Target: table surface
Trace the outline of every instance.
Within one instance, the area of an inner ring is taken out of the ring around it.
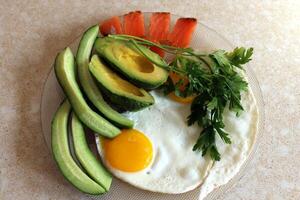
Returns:
[[[187,1],[183,0],[167,1],[125,1],[121,4],[119,0],[101,1],[62,1],[58,0],[48,1],[36,1],[32,0],[18,1],[12,0],[8,1],[0,0],[0,6],[0,112],[0,200],[12,199],[16,200],[31,199],[85,199],[84,195],[77,191],[66,182],[57,169],[50,155],[42,136],[39,116],[42,87],[56,53],[72,41],[85,30],[88,26],[112,15],[119,15],[133,10],[152,11],[169,11],[177,15],[195,17],[226,37],[236,46],[254,46],[255,54],[251,64],[261,85],[265,104],[265,112],[266,118],[264,136],[254,160],[254,167],[250,168],[245,175],[222,199],[230,200],[241,199],[245,200],[256,199],[284,200],[300,199],[300,175],[299,171],[300,163],[300,80],[300,1],[287,1],[283,0],[275,1],[246,0],[240,1]]]

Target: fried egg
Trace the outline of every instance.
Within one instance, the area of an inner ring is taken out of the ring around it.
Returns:
[[[224,121],[226,125],[225,130],[230,133],[232,144],[224,144],[220,138],[216,136],[216,141],[218,149],[221,154],[221,161],[213,162],[209,156],[202,157],[201,152],[196,152],[192,151],[193,146],[198,138],[201,128],[196,125],[192,126],[187,126],[186,119],[190,112],[190,105],[171,97],[167,97],[156,91],[151,92],[156,101],[154,105],[138,112],[132,112],[124,114],[136,123],[134,129],[124,129],[121,134],[112,140],[104,139],[98,140],[98,149],[104,164],[114,176],[132,185],[149,191],[174,194],[187,192],[201,185],[200,191],[200,199],[202,199],[215,189],[231,180],[238,172],[250,153],[255,140],[258,124],[258,111],[255,99],[249,87],[249,91],[242,94],[242,104],[244,108],[242,115],[238,117],[227,109],[224,112]]]
[[[155,192],[168,193],[183,193],[193,189],[202,183],[207,175],[213,163],[208,156],[202,158],[201,153],[192,151],[193,146],[199,135],[201,129],[198,125],[188,126],[186,122],[187,117],[190,113],[190,106],[174,101],[157,91],[150,92],[155,99],[154,105],[141,111],[126,113],[127,117],[135,122],[134,129],[124,129],[115,139],[101,139],[99,151],[104,164],[113,175],[126,182],[139,188]]]

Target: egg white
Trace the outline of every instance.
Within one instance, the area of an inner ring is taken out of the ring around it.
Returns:
[[[138,112],[125,113],[127,117],[135,121],[135,128],[144,133],[151,141],[154,149],[152,163],[145,169],[139,172],[131,173],[123,172],[114,168],[106,161],[99,140],[97,144],[100,154],[104,164],[114,176],[132,185],[149,191],[174,194],[187,192],[201,185],[200,194],[200,200],[205,197],[216,188],[230,181],[238,172],[250,153],[255,140],[258,124],[258,111],[255,99],[249,87],[249,91],[242,94],[242,103],[244,111],[241,116],[236,117],[234,113],[227,110],[224,111],[225,130],[230,133],[232,144],[224,144],[219,137],[216,137],[218,149],[221,154],[221,161],[217,162],[212,162],[209,156],[202,157],[200,152],[192,152],[192,148],[196,141],[201,130],[197,125],[189,127],[186,123],[186,119],[190,112],[190,105],[181,104],[173,101],[156,91],[151,92],[155,99],[155,105]]]
[[[174,194],[187,192],[193,189],[202,183],[207,175],[209,170],[212,166],[212,162],[208,156],[202,157],[200,153],[191,151],[199,135],[201,128],[196,125],[188,127],[186,121],[187,117],[190,113],[190,106],[181,104],[173,101],[167,97],[156,91],[152,91],[151,93],[155,99],[155,105],[140,111],[127,113],[125,115],[130,119],[134,120],[135,124],[134,128],[142,132],[151,140],[153,148],[153,159],[151,164],[145,169],[141,171],[132,173],[124,172],[114,168],[107,162],[103,153],[103,149],[100,147],[100,154],[104,164],[113,175],[126,182],[139,188],[155,192],[168,193]]]

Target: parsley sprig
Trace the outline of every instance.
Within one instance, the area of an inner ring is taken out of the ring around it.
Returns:
[[[230,134],[224,130],[225,126],[223,119],[223,113],[226,106],[228,106],[229,110],[235,112],[238,117],[244,109],[241,103],[241,93],[247,90],[248,85],[239,71],[243,69],[243,65],[250,61],[253,53],[253,48],[246,49],[245,47],[236,48],[231,52],[227,52],[223,50],[218,50],[211,53],[199,53],[190,48],[178,48],[166,45],[158,44],[138,37],[126,35],[108,35],[115,39],[128,41],[132,43],[136,48],[142,54],[154,64],[176,74],[181,77],[179,81],[175,83],[169,78],[162,88],[166,95],[174,91],[176,96],[185,97],[192,95],[196,96],[191,105],[191,113],[188,117],[187,121],[188,125],[198,124],[202,129],[196,142],[193,148],[194,151],[201,151],[203,156],[209,154],[212,159],[218,161],[222,158],[216,145],[216,137],[218,136],[227,144],[231,143]],[[175,56],[173,62],[169,64],[162,62],[158,62],[150,57],[143,49],[139,47],[139,44],[158,47]],[[188,78],[188,83],[182,91],[181,87]]]

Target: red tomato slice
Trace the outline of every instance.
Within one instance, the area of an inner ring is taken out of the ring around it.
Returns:
[[[150,20],[149,31],[149,39],[152,41],[156,41],[160,42],[166,40],[168,36],[170,27],[170,13],[164,12],[155,12],[157,13],[153,13]]]
[[[189,46],[191,40],[197,24],[197,19],[193,18],[179,18],[176,23],[174,27],[172,32],[169,34],[168,39],[170,45],[178,47],[185,48]]]
[[[156,12],[151,15],[149,30],[148,39],[154,42],[158,42],[159,43],[166,40],[168,36],[170,27],[170,13],[166,12]],[[149,48],[154,52],[158,54],[162,57],[164,57],[165,53],[162,49],[161,49],[157,47],[153,46]]]
[[[144,17],[142,12],[140,11],[133,11],[135,12],[131,12],[125,15],[124,16],[124,34],[140,37],[144,37],[145,35]]]
[[[104,21],[100,26],[100,30],[101,34],[105,36],[109,34],[121,34],[123,32],[122,29],[121,23],[119,17],[115,16],[109,19]]]

